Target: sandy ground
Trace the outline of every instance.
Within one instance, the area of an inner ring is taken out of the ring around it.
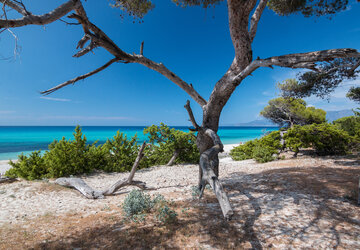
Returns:
[[[227,157],[221,158],[220,163],[221,180],[228,194],[235,213],[232,221],[224,223],[219,206],[211,190],[207,190],[202,201],[192,201],[191,188],[197,184],[198,165],[159,166],[137,171],[135,179],[146,182],[149,188],[146,192],[153,194],[160,193],[176,202],[188,202],[189,211],[195,215],[188,218],[183,216],[174,230],[189,230],[193,233],[180,241],[177,233],[153,235],[159,229],[154,226],[145,233],[152,239],[147,243],[149,248],[157,239],[162,248],[204,248],[209,249],[238,248],[251,248],[256,249],[269,248],[286,249],[290,248],[339,249],[360,249],[360,207],[356,205],[357,187],[360,175],[360,160],[355,157],[314,157],[301,155],[296,159],[291,158],[259,165],[252,160],[236,162]],[[115,238],[129,237],[129,230],[125,232],[119,229],[120,222],[102,227],[98,216],[117,218],[122,201],[132,188],[121,189],[117,195],[98,200],[87,200],[75,190],[65,188],[46,181],[31,182],[23,180],[8,184],[0,184],[0,248],[70,248],[76,247],[93,248],[116,248],[115,242],[102,240],[99,247],[99,238],[106,238],[101,232],[106,232],[107,236]],[[127,173],[106,174],[100,173],[82,177],[91,186],[98,189],[104,189],[119,179],[127,177]],[[68,228],[64,230],[64,220]],[[11,245],[15,239],[19,243]]]
[[[0,174],[3,174],[10,168],[12,167],[8,164],[10,162],[7,160],[0,160]]]

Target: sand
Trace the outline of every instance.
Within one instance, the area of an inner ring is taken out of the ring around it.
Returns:
[[[0,160],[0,172],[1,176],[3,173],[4,175],[6,171],[12,167],[8,164],[10,162],[7,160]]]
[[[237,246],[237,239],[249,245],[240,247],[261,248],[313,248],[318,249],[331,248],[360,249],[360,207],[356,206],[353,191],[356,191],[360,170],[359,159],[343,157],[314,157],[303,155],[295,159],[288,155],[288,159],[262,164],[250,160],[235,162],[225,155],[220,160],[220,179],[226,189],[235,212],[234,217],[228,227],[238,236],[225,240]],[[0,247],[10,246],[4,238],[14,234],[14,228],[21,228],[36,235],[42,232],[41,237],[57,241],[64,229],[42,227],[37,223],[44,218],[50,218],[54,222],[65,216],[73,221],[82,218],[91,218],[101,213],[118,211],[125,197],[133,187],[122,189],[116,195],[97,200],[87,200],[76,191],[53,184],[54,180],[31,182],[22,180],[8,184],[0,184],[0,227],[4,228],[0,233]],[[134,179],[146,182],[149,188],[146,192],[152,195],[160,193],[169,199],[180,202],[192,200],[192,187],[197,184],[198,165],[178,165],[173,167],[159,166],[137,171]],[[194,210],[196,206],[201,206],[206,220],[200,225],[205,231],[222,224],[221,211],[211,191],[207,190],[203,201],[196,201],[190,211]],[[89,185],[97,189],[104,189],[119,179],[126,178],[128,173],[99,173],[82,177]],[[201,243],[203,239],[212,235],[207,233],[199,236],[194,240],[179,244],[179,248],[209,248],[209,243]],[[33,242],[24,236],[20,235],[21,242]],[[76,236],[69,237],[69,249]],[[227,248],[224,246],[220,247],[214,243],[210,248]],[[227,153],[230,146],[226,146]],[[96,233],[97,228],[91,235]]]

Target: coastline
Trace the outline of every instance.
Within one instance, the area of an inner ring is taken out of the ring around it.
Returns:
[[[1,175],[5,174],[6,171],[12,167],[8,164],[9,162],[9,160],[4,160],[0,160],[0,173]],[[224,144],[224,153],[222,153],[226,156],[222,159],[227,158],[227,154],[229,153],[231,149],[239,145],[240,144]],[[17,161],[17,159],[10,159],[10,160],[15,161]]]

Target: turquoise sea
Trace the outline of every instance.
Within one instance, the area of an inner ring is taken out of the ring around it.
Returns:
[[[0,126],[0,160],[17,159],[17,155],[21,153],[27,154],[35,150],[46,150],[51,142],[56,139],[59,140],[63,137],[69,139],[73,137],[72,135],[75,127],[71,126]],[[128,136],[128,138],[137,134],[139,142],[143,142],[146,138],[142,131],[146,127],[136,126],[85,126],[81,128],[87,138],[89,143],[96,141],[103,143],[109,138],[113,137],[116,133],[118,131],[122,132]],[[275,127],[232,127],[220,127],[218,133],[224,144],[234,144],[247,141],[255,138],[259,138],[267,132],[278,129]],[[187,127],[173,127],[185,131],[189,131]]]

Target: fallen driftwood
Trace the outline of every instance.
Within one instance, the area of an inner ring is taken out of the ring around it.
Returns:
[[[115,183],[108,189],[103,191],[95,190],[86,184],[82,179],[78,178],[58,178],[54,183],[67,187],[71,187],[77,190],[87,198],[92,199],[104,198],[104,196],[109,196],[114,194],[118,190],[122,187],[130,185],[139,187],[143,189],[146,187],[144,182],[138,181],[134,181],[133,179],[137,168],[141,160],[144,155],[143,152],[147,144],[144,142],[141,147],[132,168],[128,178],[125,180],[120,180]]]
[[[5,177],[1,176],[1,173],[0,175],[0,184],[3,183],[11,183],[17,181],[17,179],[15,178]]]

